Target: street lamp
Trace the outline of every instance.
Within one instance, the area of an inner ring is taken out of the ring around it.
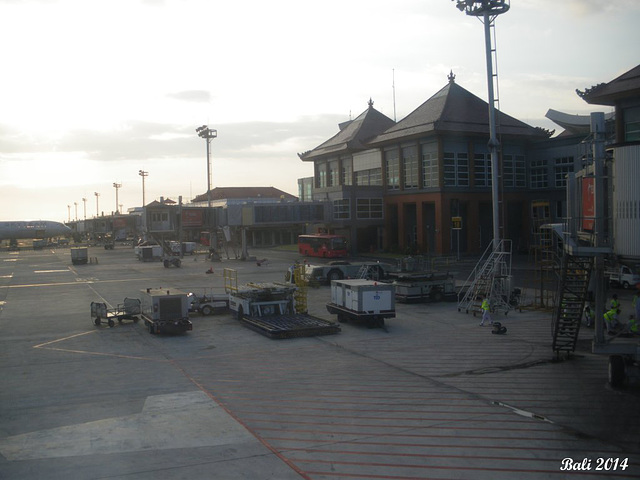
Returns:
[[[138,174],[142,177],[142,205],[143,209],[145,205],[145,177],[148,176],[148,172],[143,170],[139,170]]]
[[[67,205],[68,209],[68,221],[70,224],[71,219],[70,214],[70,205]]]
[[[86,206],[87,198],[82,197],[84,198],[82,198],[84,209],[84,219],[86,222]]]
[[[497,52],[491,39],[491,28],[495,25],[494,20],[499,14],[506,13],[510,7],[510,0],[451,0],[456,2],[456,7],[462,12],[480,19],[484,25],[487,72],[489,119],[490,138],[488,144],[490,152],[491,164],[492,198],[493,216],[493,250],[497,250],[500,240],[499,201],[498,149],[499,145],[496,133],[496,127],[494,85],[494,80],[497,87],[497,67],[493,62],[493,56]]]
[[[116,183],[114,181],[113,186],[116,190],[116,205],[115,212],[117,215],[118,211],[118,189],[122,187],[122,184]]]
[[[94,192],[94,194],[96,198],[96,217],[99,217],[99,199],[100,193],[96,192]]]
[[[76,202],[74,202],[75,210],[75,221],[78,221],[78,217],[77,210],[78,203]]]
[[[217,130],[211,129],[206,125],[202,125],[201,127],[196,128],[196,133],[197,131],[199,137],[204,138],[206,141],[207,174],[207,205],[210,209],[211,205],[211,181],[210,148],[210,143],[212,139],[217,137]]]

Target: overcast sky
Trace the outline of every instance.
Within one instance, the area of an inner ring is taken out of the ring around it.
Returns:
[[[312,165],[300,161],[297,154],[312,149],[338,132],[337,124],[363,113],[371,97],[374,107],[391,118],[402,119],[445,85],[451,69],[460,85],[486,101],[487,93],[483,27],[479,20],[461,13],[450,0],[325,0],[321,3],[298,0],[0,0],[0,180],[1,220],[22,219],[68,220],[76,218],[93,217],[98,209],[109,215],[116,207],[114,182],[120,184],[119,201],[124,210],[142,204],[142,170],[146,171],[146,203],[162,196],[186,201],[207,191],[205,143],[194,130],[204,123],[217,130],[219,137],[212,141],[212,186],[273,186],[297,196],[297,178],[312,176]],[[549,108],[575,114],[611,110],[589,106],[574,92],[612,79],[638,65],[640,38],[640,3],[636,0],[599,1],[591,0],[512,0],[510,11],[496,19],[501,110],[533,126],[560,129],[543,117]]]

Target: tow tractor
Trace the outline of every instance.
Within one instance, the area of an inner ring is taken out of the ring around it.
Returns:
[[[276,339],[334,334],[340,331],[339,325],[308,314],[297,296],[298,287],[290,284],[276,283],[250,283],[237,287],[237,272],[230,269],[224,269],[225,288],[229,296],[229,308],[234,312],[241,323],[249,328],[270,338]]]
[[[131,320],[137,322],[141,313],[141,303],[139,299],[129,298],[125,298],[123,303],[114,308],[108,308],[105,302],[91,302],[91,317],[94,325],[99,326],[101,325],[102,321],[106,321],[111,328],[115,326],[115,319],[120,323],[124,320]]]
[[[196,312],[206,316],[216,313],[220,313],[228,311],[229,307],[229,295],[226,293],[215,293],[211,290],[206,290],[201,294],[197,294],[192,292],[188,293],[189,301],[189,312]]]

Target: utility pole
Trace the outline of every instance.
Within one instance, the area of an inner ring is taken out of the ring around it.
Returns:
[[[147,177],[149,173],[148,172],[143,170],[139,170],[138,174],[142,177],[142,207],[144,208],[146,204],[145,199],[145,177]]]
[[[84,208],[84,219],[86,222],[86,206],[87,198],[83,197],[82,199]]]
[[[116,214],[119,212],[118,207],[119,203],[118,202],[118,191],[122,186],[122,184],[120,183],[115,183],[114,181],[113,186],[116,191],[116,205],[115,212]]]
[[[99,217],[99,199],[100,193],[96,192],[94,192],[94,194],[96,198],[96,217]]]

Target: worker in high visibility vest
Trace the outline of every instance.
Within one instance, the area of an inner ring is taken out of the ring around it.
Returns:
[[[620,313],[620,309],[611,309],[604,314],[604,318],[607,331],[609,334],[613,334],[618,324],[616,317]]]
[[[490,313],[490,305],[489,300],[486,295],[485,297],[484,295],[483,301],[481,305],[482,315],[482,319],[480,325],[481,326],[483,326],[485,321],[489,321],[491,325],[492,324],[493,324]]]
[[[610,303],[610,310],[617,310],[617,312],[615,315],[616,324],[618,321],[618,316],[621,310],[621,305],[619,300],[617,294],[613,294]]]

